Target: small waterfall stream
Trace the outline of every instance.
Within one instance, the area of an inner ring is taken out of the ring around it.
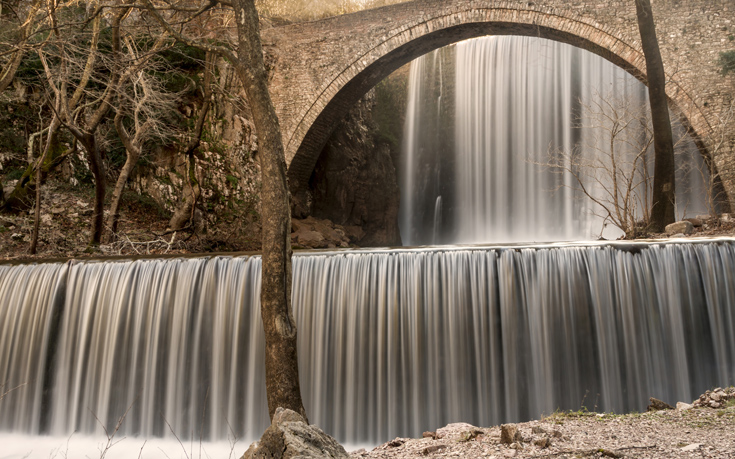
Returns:
[[[345,443],[374,443],[398,436],[415,436],[457,420],[482,425],[524,420],[560,409],[577,409],[584,405],[602,411],[644,410],[649,395],[671,402],[688,401],[710,387],[735,383],[735,240],[690,243],[608,244],[446,248],[301,254],[294,257],[293,305],[299,328],[299,351],[303,396],[311,420]],[[219,440],[234,436],[250,440],[258,437],[268,424],[263,371],[263,339],[259,315],[259,257],[217,257],[184,259],[0,265],[0,376],[6,390],[21,385],[0,400],[0,430],[21,435],[103,435],[103,424],[109,429],[129,409],[118,435]]]

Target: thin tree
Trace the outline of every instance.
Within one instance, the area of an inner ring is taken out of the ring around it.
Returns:
[[[162,131],[166,131],[162,119],[167,111],[174,111],[178,94],[167,92],[160,88],[160,82],[148,73],[153,69],[151,59],[158,52],[164,48],[165,34],[157,40],[152,48],[141,53],[137,48],[134,40],[130,37],[125,40],[128,58],[122,61],[122,53],[118,54],[117,68],[126,68],[120,80],[117,95],[116,113],[113,121],[117,133],[126,151],[126,160],[121,170],[112,193],[107,225],[110,232],[108,239],[112,243],[116,237],[119,218],[119,210],[123,191],[132,172],[142,154],[145,142],[153,137],[163,138]],[[130,119],[129,128],[125,127],[124,121],[126,117]]]
[[[653,184],[650,229],[659,232],[663,231],[666,225],[675,221],[675,164],[673,138],[669,114],[668,101],[665,90],[665,75],[654,23],[650,0],[635,0],[638,26],[641,37],[641,44],[645,58],[654,141],[654,177]]]
[[[278,407],[290,409],[306,417],[300,393],[297,354],[297,330],[291,307],[291,258],[290,231],[291,221],[285,157],[279,122],[269,93],[259,30],[259,17],[253,0],[234,0],[230,3],[220,2],[232,6],[237,30],[237,51],[233,52],[230,48],[197,40],[183,34],[162,16],[160,12],[149,0],[144,0],[148,10],[171,35],[182,42],[219,55],[232,64],[244,89],[251,110],[258,139],[262,181],[261,203],[262,207],[262,260],[261,313],[265,334],[266,353],[265,357],[267,398],[271,420]],[[211,1],[205,3],[190,15],[198,16],[216,6],[219,2]]]
[[[6,21],[0,21],[0,27],[3,27],[2,35],[9,35],[16,39],[5,42],[0,42],[0,94],[12,83],[18,69],[27,51],[30,47],[28,45],[39,17],[42,12],[42,7],[44,3],[42,0],[34,0],[25,14],[21,9],[22,5],[21,3],[13,13],[15,20],[15,24],[7,24]],[[0,4],[0,14],[3,8]]]
[[[202,191],[196,176],[196,166],[195,153],[200,145],[205,123],[211,106],[212,90],[212,81],[214,70],[214,53],[207,52],[205,58],[205,73],[203,83],[203,101],[195,127],[190,139],[185,148],[183,154],[185,161],[186,173],[182,199],[170,220],[168,227],[169,231],[179,231],[193,225],[195,206]]]

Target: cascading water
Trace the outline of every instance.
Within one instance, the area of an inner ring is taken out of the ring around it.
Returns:
[[[299,329],[299,353],[302,388],[309,419],[345,443],[375,443],[399,436],[413,436],[458,420],[481,426],[527,419],[559,409],[578,409],[581,404],[618,412],[644,409],[649,395],[670,401],[689,401],[711,386],[735,383],[735,240],[692,243],[575,245],[340,252],[294,256],[293,305]],[[0,400],[0,429],[15,435],[49,433],[62,440],[76,430],[79,437],[109,431],[129,408],[117,436],[180,437],[185,442],[243,437],[242,445],[259,436],[268,424],[263,369],[263,339],[259,315],[260,260],[256,257],[212,258],[0,266],[0,373],[5,389],[20,386]],[[18,453],[32,450],[23,443]],[[45,451],[30,457],[48,457]]]
[[[621,103],[628,107],[646,107],[647,95],[645,86],[626,72],[600,57],[569,45],[539,38],[503,36],[473,39],[423,56],[411,64],[402,163],[400,225],[404,245],[443,243],[471,243],[567,240],[584,240],[600,234],[603,226],[600,209],[581,193],[571,174],[546,166],[559,151],[586,162],[608,150],[612,129],[610,110],[622,110],[616,104]],[[693,142],[682,134],[683,142],[678,146],[680,167],[677,173],[678,215],[706,213],[699,170],[704,166]],[[641,128],[631,126],[616,138],[618,148],[627,148],[627,155],[635,155],[635,147],[629,146],[645,134]],[[443,203],[440,236],[436,236],[434,202],[440,195]],[[589,181],[585,185],[598,198],[606,179]]]

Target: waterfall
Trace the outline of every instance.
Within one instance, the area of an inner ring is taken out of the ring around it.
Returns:
[[[293,306],[298,326],[301,385],[309,419],[345,443],[374,443],[398,436],[415,436],[457,420],[483,426],[531,419],[558,409],[579,409],[582,405],[602,411],[644,410],[650,395],[671,402],[689,401],[708,388],[735,383],[735,240],[688,243],[580,244],[565,245],[346,251],[305,254],[294,256]],[[259,311],[260,258],[244,257],[0,265],[0,373],[5,390],[19,386],[0,401],[0,431],[26,435],[104,435],[127,410],[119,436],[222,440],[232,435],[252,441],[268,426],[264,378],[264,348]]]
[[[599,160],[609,149],[614,116],[626,117],[627,128],[615,136],[616,153],[630,159],[638,153],[637,143],[650,136],[633,121],[647,105],[647,88],[625,71],[598,56],[573,46],[533,37],[500,36],[471,39],[423,56],[411,64],[400,186],[402,190],[400,225],[404,245],[431,244],[437,232],[429,216],[435,199],[442,195],[441,243],[480,243],[581,240],[599,237],[602,231],[604,211],[581,192],[571,172],[580,173],[578,164],[588,164],[582,174],[601,170]],[[677,198],[678,216],[707,213],[700,170],[705,167],[693,141],[676,125],[678,144]],[[584,177],[585,187],[598,199],[612,185],[604,174],[595,178]],[[619,233],[607,230],[606,237],[617,237]],[[644,203],[635,202],[640,217]],[[549,163],[561,164],[562,168],[548,168]],[[652,148],[647,162],[652,171]]]

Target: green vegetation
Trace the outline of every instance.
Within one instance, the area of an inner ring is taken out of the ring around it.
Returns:
[[[731,72],[735,72],[735,50],[730,50],[732,51],[721,52],[717,61],[717,65],[720,67],[722,75],[726,75]]]

